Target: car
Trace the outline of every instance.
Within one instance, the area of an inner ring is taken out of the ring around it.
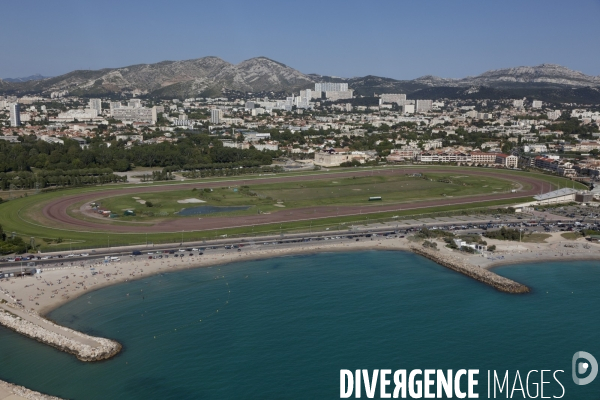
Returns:
[[[180,252],[184,252],[187,250],[182,249],[177,250]]]
[[[190,257],[195,255],[192,253],[189,254]]]
[[[83,253],[79,255],[82,257],[86,257],[90,255],[87,253]]]
[[[148,256],[148,259],[153,259],[153,256]]]

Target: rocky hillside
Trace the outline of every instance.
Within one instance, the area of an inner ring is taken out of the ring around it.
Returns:
[[[558,65],[544,64],[533,67],[519,67],[489,71],[477,76],[460,79],[448,79],[431,76],[425,76],[412,80],[398,80],[374,76],[370,76],[346,79],[304,74],[283,64],[264,57],[253,58],[234,65],[216,57],[205,57],[197,59],[181,61],[166,61],[154,64],[142,64],[120,68],[91,71],[75,71],[57,77],[21,82],[0,81],[0,94],[48,94],[54,91],[68,90],[72,94],[86,96],[106,96],[135,91],[154,97],[175,98],[219,95],[226,91],[247,92],[293,92],[312,87],[314,82],[325,81],[347,82],[360,95],[371,96],[375,93],[406,93],[410,96],[417,95],[451,93],[458,97],[471,94],[475,91],[484,92],[489,89],[502,96],[513,96],[533,89],[532,96],[539,90],[552,90],[555,96],[560,97],[560,91],[567,90],[600,87],[600,77],[590,76]]]
[[[143,93],[168,96],[185,96],[198,95],[206,91],[219,92],[223,89],[247,92],[258,91],[289,91],[309,87],[314,83],[311,78],[283,64],[264,57],[253,58],[236,65],[231,64],[217,57],[206,57],[198,59],[181,61],[166,61],[154,64],[142,64],[121,68],[92,71],[75,71],[54,78],[18,83],[3,81],[0,88],[6,92],[23,93],[40,93],[47,94],[54,91],[67,90],[74,94],[94,96],[138,90]]]

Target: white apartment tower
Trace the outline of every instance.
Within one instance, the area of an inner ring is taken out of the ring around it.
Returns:
[[[11,104],[10,105],[10,122],[12,127],[17,127],[21,125],[20,114],[20,107],[19,103],[13,103]]]
[[[211,117],[210,122],[214,124],[220,124],[223,118],[223,111],[220,109],[212,109],[211,112]]]
[[[395,103],[399,105],[404,105],[406,100],[406,94],[381,94],[380,98],[383,103]]]
[[[532,103],[532,108],[537,109],[542,108],[543,104],[543,102],[538,100],[534,100]]]
[[[338,83],[327,82],[323,83],[315,83],[315,91],[318,92],[324,92],[331,91],[329,92],[344,91],[348,91],[348,84],[346,83]]]
[[[416,113],[423,112],[427,112],[431,110],[433,101],[431,100],[416,100],[415,109]]]
[[[102,112],[101,99],[91,99],[90,98],[88,107],[93,110],[97,110],[99,116]]]

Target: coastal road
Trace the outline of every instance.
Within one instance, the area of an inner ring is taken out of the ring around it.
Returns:
[[[104,196],[100,191],[61,197],[49,203],[43,209],[43,214],[48,220],[57,222],[55,226],[76,231],[90,231],[124,233],[165,233],[172,232],[210,230],[310,220],[332,217],[359,216],[364,215],[365,219],[372,213],[412,210],[438,206],[468,204],[494,200],[518,198],[535,195],[552,189],[551,184],[527,173],[510,175],[490,169],[477,168],[461,169],[431,167],[427,168],[411,167],[409,168],[392,168],[384,170],[371,170],[279,177],[275,176],[259,180],[237,179],[215,182],[199,182],[161,186],[135,187],[107,191],[111,196],[132,195],[170,190],[190,189],[190,184],[197,188],[208,188],[225,183],[230,186],[243,185],[259,182],[271,183],[296,182],[358,176],[379,176],[402,175],[409,173],[446,173],[454,171],[477,176],[483,176],[514,181],[530,188],[513,193],[509,192],[421,201],[417,202],[377,205],[353,206],[319,206],[290,209],[264,214],[230,217],[186,218],[173,218],[164,220],[153,225],[142,224],[122,225],[104,223],[78,219],[68,215],[67,210],[72,204],[96,200]]]

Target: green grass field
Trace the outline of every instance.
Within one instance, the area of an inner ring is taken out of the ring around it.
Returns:
[[[29,242],[32,237],[38,247],[45,251],[86,248],[153,243],[172,243],[181,241],[182,233],[128,234],[77,231],[69,229],[62,229],[40,216],[43,205],[59,197],[80,193],[98,192],[98,198],[105,198],[113,190],[133,185],[109,185],[107,186],[78,188],[37,194],[5,202],[0,205],[0,222],[5,232],[14,233]],[[476,212],[478,208],[508,205],[531,200],[527,197],[518,199],[506,200],[495,200],[473,204],[433,207],[423,209],[371,214],[364,216],[335,217],[316,220],[207,231],[183,232],[183,241],[195,241],[218,238],[224,235],[229,236],[272,234],[295,232],[305,232],[325,229],[347,231],[350,225],[363,224],[376,221],[397,221],[394,217],[409,218],[416,215],[445,215],[458,212]],[[357,182],[347,182],[335,178],[322,182],[329,184],[332,192],[338,189],[338,196],[332,196],[329,201],[324,187],[319,186],[302,188],[291,185],[272,185],[265,182],[264,177],[253,176],[244,178],[251,190],[271,199],[256,196],[257,208],[262,200],[275,209],[276,200],[281,200],[286,207],[299,206],[312,196],[316,196],[315,201],[344,203],[347,199],[342,194],[359,192],[352,201],[364,198],[362,192],[366,192],[365,197],[371,196],[371,190],[357,191],[351,189],[371,189],[368,183],[361,187],[354,186]],[[237,201],[244,204],[250,204],[251,197],[228,189],[228,181],[235,178],[200,179],[196,182],[215,182],[215,196],[219,194],[219,190],[224,190],[225,200],[231,204]],[[453,197],[457,192],[451,192],[452,184],[437,182],[431,186],[427,186],[432,182],[420,181],[427,187],[424,191],[440,198],[443,193]],[[400,180],[393,183],[398,188],[397,201],[410,201],[409,196],[415,196],[408,190],[410,182]],[[194,181],[188,181],[191,190],[173,191],[169,194],[178,207],[182,207],[177,201],[181,193],[181,199],[195,197],[192,191]],[[556,185],[560,183],[561,187],[571,186],[571,182],[565,179],[548,175],[534,174],[539,178]],[[394,199],[392,191],[380,192],[388,189],[386,181],[372,184],[374,189],[379,188],[379,194],[387,201]],[[448,167],[448,176],[468,176],[469,168],[458,168]],[[494,171],[506,174],[508,179],[525,173],[510,171]],[[161,182],[152,185],[165,186],[165,200],[169,185],[182,183],[178,182],[167,183]],[[122,208],[128,208],[131,203],[123,199]],[[458,187],[466,196],[469,187]],[[502,187],[488,184],[487,190],[495,190],[494,187]],[[303,172],[302,175],[321,174],[318,172]],[[308,187],[316,181],[300,183]],[[293,176],[299,173],[290,173],[277,176]],[[465,183],[469,184],[468,178],[452,178],[456,180],[468,179]],[[354,169],[344,169],[339,172],[351,171]],[[164,200],[158,197],[158,203]],[[402,167],[403,171],[411,168]],[[576,188],[584,185],[575,184]],[[505,184],[512,183],[499,180]],[[163,204],[168,205],[167,199]]]
[[[461,174],[432,174],[423,177],[397,176],[369,176],[271,184],[252,184],[241,186],[216,186],[208,190],[199,189],[179,190],[111,197],[100,197],[97,201],[103,208],[120,215],[120,221],[159,221],[167,217],[178,217],[177,213],[185,208],[207,205],[216,206],[250,206],[249,210],[214,214],[216,216],[226,215],[231,216],[254,214],[258,212],[276,212],[285,208],[294,208],[331,205],[337,206],[358,205],[370,205],[369,198],[376,195],[383,198],[375,204],[392,204],[455,197],[506,192],[518,187],[516,183],[507,180]],[[77,203],[70,208],[70,215],[76,218],[84,218],[85,214],[78,212],[82,204]],[[199,200],[204,203],[189,204],[179,203],[189,199]],[[135,216],[123,216],[126,210],[135,210]],[[145,206],[145,202],[150,202],[152,207]]]

